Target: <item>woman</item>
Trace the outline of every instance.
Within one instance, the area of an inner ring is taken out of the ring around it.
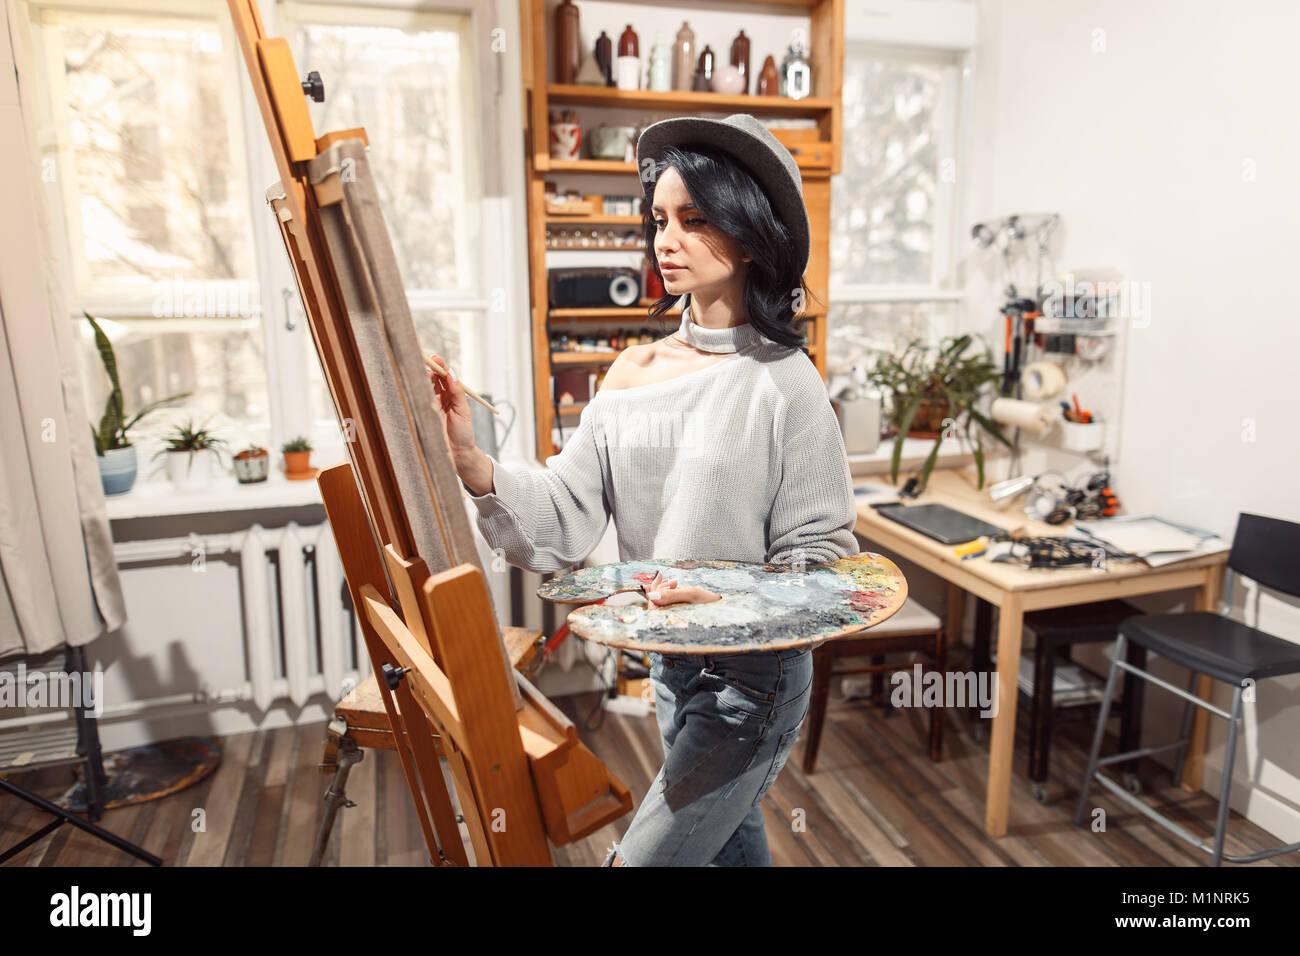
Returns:
[[[638,159],[648,210],[645,247],[667,290],[650,312],[657,317],[686,296],[680,327],[673,336],[620,352],[561,453],[539,470],[510,470],[475,448],[469,407],[460,383],[432,376],[457,470],[478,511],[479,531],[510,563],[538,571],[557,570],[582,562],[602,538],[609,519],[615,520],[621,560],[699,559],[799,565],[856,555],[854,498],[842,437],[821,376],[802,352],[793,320],[803,304],[810,235],[798,169],[788,150],[752,116],[738,113],[723,120],[672,118],[646,127],[638,141]],[[620,842],[610,849],[604,865],[771,865],[760,801],[784,765],[808,710],[812,677],[812,648],[722,655],[648,655],[666,761]],[[717,600],[717,594],[659,579],[648,595],[651,605]]]

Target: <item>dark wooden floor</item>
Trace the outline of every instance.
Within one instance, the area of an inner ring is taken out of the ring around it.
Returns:
[[[1007,836],[991,840],[982,829],[988,746],[973,742],[964,719],[948,715],[942,762],[925,757],[927,711],[896,709],[888,719],[864,701],[840,701],[834,687],[815,775],[802,774],[802,741],[762,804],[774,862],[780,866],[1018,866],[1204,866],[1209,858],[1094,786],[1092,803],[1107,810],[1106,833],[1074,826],[1069,818],[1086,759],[1091,723],[1065,723],[1056,728],[1047,805],[1036,803],[1024,775],[1027,745],[1022,714]],[[320,771],[324,724],[228,737],[221,767],[198,786],[167,798],[107,812],[100,825],[160,856],[168,866],[290,866],[307,864],[330,777]],[[340,812],[326,858],[327,865],[428,866],[428,862],[398,759],[390,752],[366,751],[364,760],[353,768],[347,791],[357,806]],[[577,724],[583,739],[640,800],[663,760],[654,716],[631,717],[596,711],[597,728],[586,725],[598,697],[587,694],[555,701]],[[144,865],[66,824],[9,862],[8,866]],[[1168,772],[1145,760],[1142,771],[1143,797],[1205,841],[1212,836],[1215,800],[1171,788]],[[578,844],[553,849],[556,865],[595,866],[631,821],[630,814]],[[0,795],[0,848],[10,847],[42,826],[49,818],[17,798]],[[1278,844],[1274,837],[1232,812],[1225,852],[1241,855]],[[72,771],[65,766],[9,776],[11,780],[50,799],[69,785]],[[1290,853],[1255,865],[1300,866],[1300,854]],[[195,809],[205,810],[205,832],[194,832]]]

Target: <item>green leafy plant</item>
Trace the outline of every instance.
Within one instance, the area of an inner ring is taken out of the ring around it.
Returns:
[[[985,390],[999,379],[1001,374],[988,350],[966,356],[973,338],[967,335],[945,337],[936,348],[918,340],[911,340],[901,355],[885,357],[868,375],[868,380],[892,398],[891,421],[897,428],[891,463],[891,480],[897,483],[904,440],[914,423],[936,434],[935,443],[923,466],[920,476],[922,487],[927,484],[941,445],[946,438],[960,432],[973,437],[979,489],[984,485],[984,452],[981,432],[985,432],[1009,448],[1010,443],[997,425],[974,408]],[[971,435],[971,422],[979,426]]]
[[[313,447],[306,436],[299,436],[284,443],[281,449],[283,453],[304,452],[312,451]]]
[[[109,338],[91,315],[82,311],[93,330],[97,348],[112,387],[98,428],[91,424],[97,455],[102,457],[107,450],[131,447],[127,431],[150,412],[164,405],[189,396],[189,392],[181,393],[150,404],[126,421],[123,412],[123,397],[118,376],[116,358]]]
[[[154,457],[177,452],[191,452],[188,468],[192,468],[194,452],[211,449],[220,461],[220,449],[226,445],[224,439],[213,435],[206,425],[196,428],[191,419],[183,425],[176,425],[170,435],[164,437],[164,441],[168,447],[161,449]]]

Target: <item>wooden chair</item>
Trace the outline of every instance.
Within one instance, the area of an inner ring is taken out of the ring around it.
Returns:
[[[918,652],[929,660],[932,669],[945,672],[947,659],[947,629],[938,617],[910,597],[897,613],[859,638],[843,638],[825,643],[813,651],[814,667],[813,689],[806,726],[806,738],[802,766],[803,772],[811,775],[814,771],[828,702],[831,676],[873,674],[873,695],[882,707],[889,708],[888,696],[884,691],[885,674],[912,667],[912,662],[885,664],[885,655]],[[931,708],[929,754],[932,760],[941,760],[944,708]],[[871,665],[840,666],[845,658],[871,657]]]

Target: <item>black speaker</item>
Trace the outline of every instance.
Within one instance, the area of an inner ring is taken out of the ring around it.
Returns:
[[[548,270],[548,297],[552,308],[606,307],[610,306],[625,307],[635,305],[640,298],[640,276],[636,270],[629,268],[570,268]]]

